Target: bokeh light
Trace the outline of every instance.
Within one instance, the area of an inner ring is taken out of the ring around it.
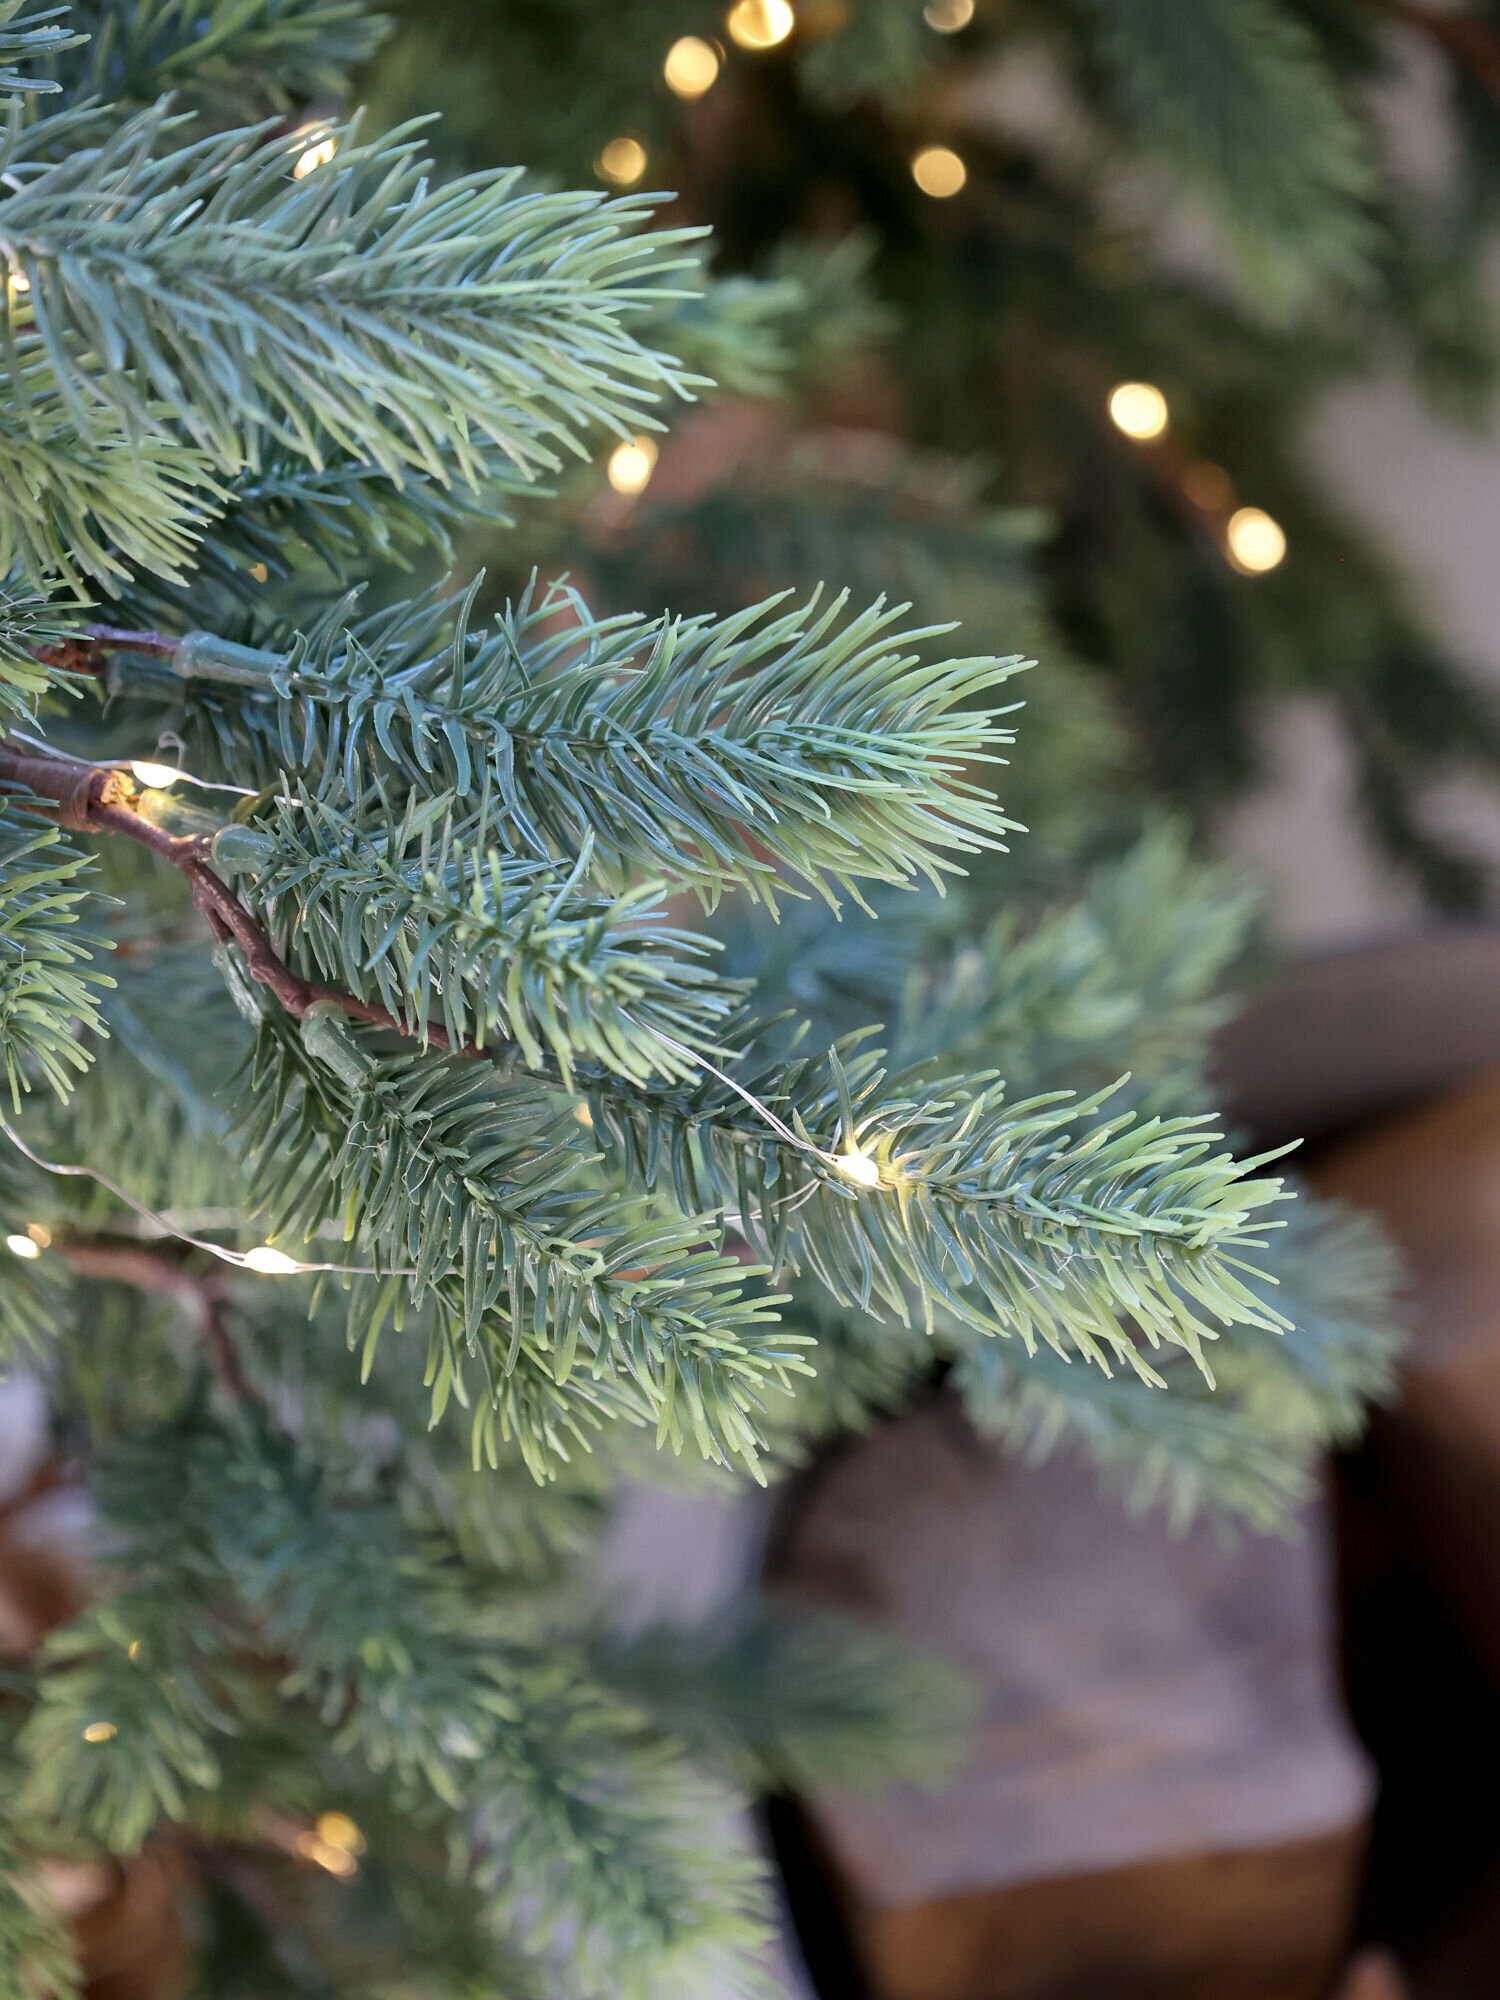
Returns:
[[[1247,506],[1239,509],[1230,517],[1226,531],[1229,555],[1236,567],[1248,574],[1263,574],[1277,567],[1285,556],[1287,547],[1286,536],[1278,523],[1259,507]]]
[[[595,171],[602,178],[618,186],[629,186],[640,180],[646,170],[647,156],[645,148],[636,138],[620,135],[604,145],[595,163]]]
[[[1137,441],[1151,441],[1163,435],[1168,428],[1169,414],[1166,398],[1154,385],[1141,382],[1121,382],[1111,391],[1108,401],[1109,414],[1112,421],[1121,432]]]
[[[973,20],[975,9],[975,0],[930,0],[930,4],[924,7],[924,20],[938,33],[951,34],[959,32]]]
[[[732,39],[741,47],[753,50],[769,49],[786,40],[795,27],[795,15],[787,0],[738,0],[726,16],[726,27]]]
[[[923,148],[914,155],[911,162],[912,175],[921,191],[933,198],[942,199],[956,195],[967,182],[967,170],[961,157],[948,146],[934,145]]]
[[[696,36],[684,36],[673,44],[664,62],[663,75],[669,89],[683,99],[695,99],[707,92],[717,79],[720,68],[719,54],[711,44]]]
[[[616,491],[626,495],[637,495],[646,488],[653,474],[658,456],[658,448],[654,440],[647,436],[640,436],[617,446],[611,454],[607,468],[610,484]]]

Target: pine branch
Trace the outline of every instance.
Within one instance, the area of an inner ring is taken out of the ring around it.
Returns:
[[[1248,1178],[1259,1164],[1215,1152],[1207,1118],[1109,1116],[1110,1090],[1080,1100],[1061,1091],[1012,1105],[990,1077],[933,1079],[926,1070],[890,1076],[855,1035],[818,1060],[763,1057],[693,1088],[639,1090],[604,1078],[590,1083],[591,1118],[627,1177],[667,1188],[689,1209],[722,1205],[775,1273],[807,1269],[843,1304],[904,1319],[940,1306],[974,1330],[1078,1351],[1107,1369],[1110,1355],[1149,1380],[1157,1379],[1132,1338],[1184,1347],[1207,1370],[1200,1343],[1228,1324],[1281,1325],[1278,1317],[1242,1282],[1241,1260],[1273,1222],[1258,1212],[1282,1198],[1280,1181]]]
[[[1093,43],[1116,111],[1138,143],[1159,154],[1185,182],[1211,191],[1234,235],[1282,286],[1309,270],[1346,278],[1362,275],[1370,254],[1370,228],[1360,206],[1373,187],[1370,161],[1361,129],[1341,103],[1312,32],[1282,0],[1080,0],[1096,28]]]
[[[0,733],[10,724],[34,722],[38,699],[48,691],[68,687],[67,677],[49,669],[62,665],[56,651],[71,630],[72,620],[51,606],[46,598],[13,579],[0,585]]]
[[[241,121],[247,110],[265,106],[286,113],[300,100],[342,101],[347,95],[352,71],[372,57],[390,30],[389,17],[369,10],[362,0],[70,0],[69,20],[88,35],[87,53],[62,67],[67,89],[73,97],[97,97],[130,108],[149,104],[166,91],[211,113]]]
[[[806,1265],[840,1302],[907,1317],[913,1291],[925,1313],[937,1302],[974,1328],[1077,1349],[1107,1369],[1106,1352],[1155,1381],[1129,1330],[1189,1350],[1204,1367],[1201,1344],[1225,1324],[1281,1325],[1237,1275],[1238,1253],[1259,1243],[1257,1210],[1280,1197],[1280,1181],[1254,1181],[1228,1154],[1213,1155],[1205,1119],[1106,1117],[1107,1092],[1076,1102],[1064,1092],[1012,1106],[984,1078],[933,1083],[918,1075],[888,1080],[877,1056],[846,1048],[817,1063],[767,1064],[689,1085],[588,1076],[593,1118],[632,1181],[670,1186],[687,1217],[713,1205],[731,1208],[743,1235],[778,1270]],[[90,804],[83,823],[116,825],[188,871],[219,935],[244,944],[250,969],[302,1021],[319,1076],[289,1033],[262,1034],[266,1089],[252,1093],[246,1140],[261,1163],[259,1198],[279,1228],[311,1231],[348,1207],[393,1264],[414,1263],[418,1301],[430,1283],[469,1345],[499,1305],[514,1239],[528,1254],[491,1342],[513,1368],[526,1302],[542,1340],[550,1316],[565,1382],[577,1344],[564,1346],[566,1315],[582,1310],[597,1373],[606,1373],[617,1307],[555,1248],[600,1232],[619,1270],[685,1258],[670,1283],[695,1270],[702,1223],[665,1235],[620,1228],[606,1197],[563,1192],[580,1158],[548,1138],[543,1091],[503,1076],[448,1088],[446,1067],[407,1057],[388,1070],[341,1026],[350,1014],[399,1028],[383,1008],[301,980],[279,961],[254,919],[202,862],[200,841],[171,839],[122,804]],[[631,1369],[662,1435],[680,1439],[673,1341],[693,1348],[705,1323],[740,1341],[762,1314],[721,1287],[726,1267],[711,1257],[700,1270],[709,1291],[662,1336],[646,1331]],[[747,1420],[758,1375],[781,1383],[791,1358],[772,1343],[767,1355],[737,1356],[692,1421],[703,1449],[753,1463],[762,1437]],[[484,1196],[456,1164],[474,1154],[500,1170]],[[648,1292],[628,1302],[639,1332],[662,1304]],[[44,782],[40,760],[10,759],[25,782]],[[354,1108],[373,1089],[380,1115],[368,1128]],[[873,1184],[851,1181],[841,1160],[853,1150]],[[486,1275],[493,1235],[504,1253]],[[440,1393],[454,1378],[451,1345]],[[501,1136],[524,1126],[519,1150]]]
[[[951,1378],[975,1426],[1037,1463],[1063,1442],[1076,1442],[1136,1512],[1162,1504],[1175,1531],[1205,1513],[1265,1531],[1286,1532],[1314,1489],[1316,1455],[1356,1436],[1366,1406],[1389,1395],[1403,1338],[1396,1309],[1393,1255],[1369,1219],[1301,1194],[1287,1221],[1245,1270],[1247,1287],[1282,1316],[1281,1334],[1245,1327],[1217,1343],[1214,1391],[1169,1373],[1168,1394],[1138,1382],[1108,1383],[1045,1352],[1023,1362],[949,1324],[939,1329],[939,1344],[956,1358]]]
[[[516,172],[484,174],[430,188],[426,163],[408,132],[361,144],[356,125],[331,129],[337,156],[296,182],[290,171],[306,140],[266,126],[188,143],[161,105],[131,119],[96,148],[74,151],[52,166],[29,164],[21,149],[45,144],[45,126],[13,131],[0,162],[22,185],[0,202],[0,245],[28,282],[27,319],[85,440],[124,431],[132,440],[185,434],[225,474],[259,466],[269,444],[320,465],[331,448],[399,479],[414,473],[478,484],[485,462],[470,438],[485,435],[527,473],[557,465],[559,448],[584,455],[582,433],[594,424],[621,434],[654,422],[649,406],[694,384],[669,358],[641,348],[622,323],[668,295],[683,258],[684,232],[638,233],[651,210],[646,199],[521,193]]]
[[[47,77],[33,75],[15,65],[49,61],[61,52],[78,47],[86,38],[63,27],[62,18],[74,11],[68,6],[49,6],[23,13],[29,0],[0,0],[0,100],[26,94],[56,93],[60,85]]]
[[[37,1703],[21,1737],[36,1808],[72,1811],[115,1848],[132,1849],[160,1816],[211,1820],[236,1735],[262,1710],[268,1669],[280,1707],[306,1707],[334,1732],[334,1756],[367,1766],[399,1810],[450,1824],[495,1927],[513,1926],[530,1951],[557,1955],[552,1991],[590,1996],[701,1990],[701,1980],[727,1972],[730,1992],[746,1991],[741,1958],[760,1938],[757,1874],[729,1850],[715,1823],[723,1808],[643,1738],[637,1717],[593,1679],[578,1652],[508,1630],[501,1610],[441,1538],[413,1535],[388,1504],[339,1489],[317,1466],[260,1428],[216,1423],[199,1405],[114,1450],[99,1483],[123,1591],[51,1639]],[[111,1726],[114,1734],[86,1741],[85,1718]]]
[[[913,973],[902,997],[892,1053],[897,1066],[990,1069],[1004,1075],[1013,1091],[1101,1087],[1128,1071],[1133,1101],[1147,1096],[1153,1108],[1173,1109],[1201,1095],[1208,1039],[1231,1009],[1222,987],[1232,963],[1244,950],[1258,898],[1236,870],[1195,859],[1182,826],[1163,821],[1120,860],[1094,871],[1082,896],[1026,927],[1018,913],[1002,913],[973,945],[961,944],[935,974]]]
[[[6,1824],[7,1810],[0,1807],[0,1991],[16,2000],[82,2000],[82,1972],[74,1930],[49,1894],[39,1869]]]
[[[725,1769],[740,1784],[759,1791],[808,1790],[904,1780],[938,1784],[960,1756],[973,1710],[972,1692],[956,1672],[915,1656],[875,1630],[844,1620],[787,1615],[756,1606],[698,1627],[653,1626],[626,1639],[604,1637],[593,1652],[599,1674],[678,1740],[708,1769]]]
[[[0,350],[10,392],[0,413],[0,575],[20,569],[38,594],[61,584],[87,603],[89,582],[111,591],[141,569],[180,582],[205,523],[224,496],[206,455],[162,434],[132,435],[123,417],[107,407],[88,411],[86,430],[79,429],[72,399],[93,365],[80,358],[71,380],[55,376],[27,326],[27,295],[2,290],[4,343]],[[167,422],[165,407],[152,400],[148,420],[152,426]],[[5,203],[0,200],[0,252],[5,246]]]
[[[239,1131],[251,1167],[254,1198],[277,1235],[309,1235],[326,1222],[341,1222],[410,1281],[357,1280],[350,1303],[350,1341],[370,1354],[397,1297],[408,1289],[418,1306],[430,1296],[435,1322],[427,1369],[436,1421],[452,1396],[468,1406],[465,1362],[482,1376],[474,1411],[475,1457],[497,1455],[497,1436],[513,1436],[539,1478],[605,1414],[655,1425],[658,1443],[693,1441],[704,1455],[755,1469],[761,1439],[756,1413],[800,1369],[802,1341],[781,1331],[773,1299],[743,1295],[743,1283],[759,1274],[717,1254],[706,1220],[666,1218],[582,1177],[593,1156],[577,1143],[578,1127],[545,1084],[433,1056],[382,1057],[332,1009],[307,1015],[299,1038],[273,1015],[263,1023],[253,1063],[240,1084]]]
[[[39,1352],[65,1321],[65,1297],[54,1260],[28,1259],[17,1255],[6,1246],[5,1238],[25,1239],[46,1210],[36,1177],[22,1157],[0,1139],[0,1366],[9,1366],[18,1349],[30,1348]]]
[[[991,710],[968,706],[1024,664],[983,657],[925,663],[916,648],[945,629],[901,630],[902,607],[875,606],[847,617],[844,598],[777,611],[778,599],[724,619],[593,619],[571,589],[529,590],[488,629],[468,630],[477,583],[458,601],[423,598],[350,626],[347,602],[281,657],[188,634],[171,664],[177,677],[248,690],[235,721],[258,751],[257,774],[268,784],[282,767],[338,776],[356,794],[366,770],[385,771],[423,796],[450,789],[463,799],[490,781],[517,844],[539,856],[573,860],[591,837],[593,874],[616,889],[636,867],[697,888],[710,901],[737,884],[773,902],[778,868],[827,890],[830,879],[857,896],[859,880],[939,882],[956,867],[945,855],[999,847],[1012,826],[987,792],[962,775],[1010,740]],[[276,695],[274,722],[258,699]]]
[[[1305,1444],[1294,1451],[1231,1400],[1199,1391],[1174,1377],[1163,1391],[1140,1381],[1106,1381],[1095,1371],[1069,1366],[1055,1354],[1041,1353],[1023,1362],[991,1342],[966,1346],[955,1365],[953,1382],[974,1425],[1032,1463],[1042,1462],[1063,1442],[1079,1444],[1111,1488],[1121,1492],[1131,1513],[1140,1515],[1161,1504],[1174,1531],[1182,1532],[1203,1512],[1245,1523],[1258,1533],[1284,1528],[1314,1491]]]
[[[508,821],[488,784],[475,809],[457,817],[451,794],[395,806],[380,789],[348,801],[337,783],[316,797],[301,786],[259,816],[256,829],[230,829],[214,843],[215,859],[238,856],[251,908],[269,934],[285,934],[292,963],[366,999],[374,993],[407,1034],[420,1038],[436,1009],[452,1048],[514,1043],[534,1069],[550,1051],[568,1088],[578,1060],[638,1081],[689,1074],[680,1045],[722,1055],[716,1037],[743,996],[702,965],[711,942],[662,925],[658,885],[650,884],[604,899],[586,888],[593,841],[587,836],[572,872],[507,854]]]
[[[86,865],[84,856],[61,843],[55,830],[39,825],[28,809],[25,820],[8,811],[0,812],[0,1053],[14,1106],[38,1078],[61,1096],[69,1090],[73,1073],[85,1067],[90,1058],[75,1036],[77,1022],[97,1031],[101,1025],[95,989],[114,983],[94,966],[94,952],[104,941],[75,927],[88,892],[73,886]],[[8,772],[19,764],[0,745],[0,804],[5,802]]]

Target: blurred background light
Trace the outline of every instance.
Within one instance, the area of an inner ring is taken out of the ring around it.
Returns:
[[[1163,435],[1168,428],[1169,414],[1166,398],[1154,385],[1141,382],[1122,382],[1109,393],[1108,406],[1110,418],[1121,432],[1137,441],[1151,441]]]

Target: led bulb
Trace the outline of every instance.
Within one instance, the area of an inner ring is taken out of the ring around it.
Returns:
[[[852,1150],[836,1158],[836,1163],[840,1171],[853,1181],[862,1186],[873,1187],[880,1185],[881,1175],[878,1163],[868,1155],[856,1150]]]
[[[98,1744],[110,1741],[118,1735],[118,1726],[106,1721],[94,1721],[86,1726],[82,1732],[84,1740],[91,1744]]]
[[[1248,506],[1237,509],[1227,524],[1226,534],[1230,560],[1245,574],[1263,574],[1278,566],[1286,555],[1287,544],[1284,532],[1272,517],[1259,508]]]
[[[948,146],[935,145],[922,148],[911,159],[911,173],[921,191],[934,199],[945,199],[958,194],[967,182],[967,169],[961,157]]]
[[[975,0],[930,0],[930,4],[924,7],[924,20],[938,33],[953,34],[962,30],[972,21],[975,10]]]
[[[270,1246],[260,1246],[245,1253],[243,1261],[246,1268],[265,1275],[287,1275],[295,1273],[304,1268],[297,1260]]]
[[[5,1237],[6,1248],[16,1256],[24,1260],[34,1260],[41,1255],[41,1245],[29,1235],[11,1234]]]
[[[316,1832],[319,1839],[331,1846],[352,1855],[360,1855],[366,1851],[366,1842],[359,1828],[348,1815],[338,1811],[322,1813],[316,1823]]]
[[[20,295],[29,293],[31,286],[29,278],[24,272],[17,270],[10,273],[8,280],[8,287],[13,294]]]
[[[709,43],[696,36],[684,36],[673,44],[665,59],[663,73],[666,84],[673,93],[684,99],[695,99],[706,93],[717,79],[720,67],[719,53]]]
[[[617,446],[610,456],[607,470],[610,484],[616,491],[626,495],[637,495],[646,488],[653,474],[658,456],[658,447],[650,436],[640,436]]]
[[[52,1240],[52,1232],[46,1225],[39,1223],[31,1223],[26,1226],[26,1235],[37,1248],[45,1250],[50,1247]]]
[[[132,774],[140,784],[152,789],[169,789],[179,780],[182,774],[176,767],[148,760],[133,760],[131,766]]]
[[[1151,384],[1139,382],[1119,383],[1111,392],[1108,401],[1110,419],[1123,434],[1137,441],[1151,441],[1163,435],[1168,428],[1169,414],[1167,402],[1161,391]]]
[[[646,169],[647,155],[644,146],[635,138],[623,136],[611,140],[604,146],[595,163],[595,170],[599,177],[619,186],[630,186],[641,179]]]
[[[297,1836],[295,1844],[298,1853],[335,1876],[348,1880],[358,1873],[358,1865],[354,1855],[324,1839],[317,1832],[303,1832]]]
[[[752,50],[762,50],[774,47],[787,39],[795,25],[795,15],[787,0],[738,0],[726,16],[726,25],[731,38],[741,47]]]
[[[325,136],[306,148],[300,155],[293,168],[293,178],[299,181],[307,177],[317,168],[332,161],[336,148],[336,139],[331,136]]]

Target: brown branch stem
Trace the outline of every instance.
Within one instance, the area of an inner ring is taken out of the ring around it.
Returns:
[[[113,652],[126,651],[154,658],[170,659],[176,652],[179,640],[155,630],[129,630],[94,624],[54,645],[40,645],[33,648],[33,654],[39,661],[67,673],[101,675],[104,671],[108,655]]]
[[[103,769],[51,753],[21,753],[0,742],[0,782],[31,793],[25,805],[71,830],[117,835],[138,843],[179,870],[190,883],[194,899],[218,940],[232,939],[242,947],[252,979],[267,986],[286,1010],[299,1019],[318,1001],[331,1001],[349,1017],[472,1059],[488,1053],[472,1043],[456,1043],[439,1023],[430,1023],[420,1032],[378,1004],[299,976],[283,961],[251,912],[208,865],[209,839],[203,835],[174,836],[145,818],[138,809],[135,783],[121,770]]]
[[[224,1314],[225,1280],[216,1272],[195,1272],[188,1267],[181,1254],[168,1247],[147,1247],[118,1238],[82,1237],[55,1242],[53,1248],[82,1277],[118,1280],[140,1290],[166,1294],[184,1308],[203,1343],[218,1379],[237,1399],[264,1406],[264,1395],[249,1382]]]

